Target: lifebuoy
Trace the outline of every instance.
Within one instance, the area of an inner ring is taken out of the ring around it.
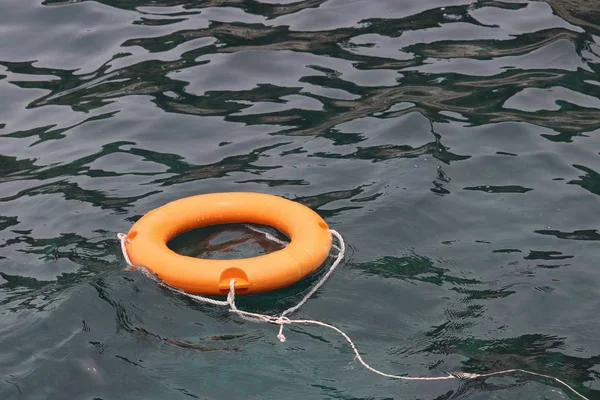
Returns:
[[[235,294],[250,294],[275,290],[294,284],[317,270],[328,256],[332,245],[332,237],[327,224],[316,212],[301,204],[275,195],[245,192],[228,192],[197,195],[173,201],[149,212],[136,222],[128,232],[124,242],[125,249],[132,264],[145,267],[166,283],[189,293],[208,295],[223,295],[229,292],[231,279],[235,279]],[[202,259],[181,255],[168,248],[167,242],[179,234],[200,227],[228,223],[256,223],[276,228],[290,239],[290,243],[283,249],[267,254],[249,258],[229,260]]]

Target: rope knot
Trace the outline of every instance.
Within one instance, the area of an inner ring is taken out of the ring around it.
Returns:
[[[282,332],[278,333],[277,337],[282,343],[286,341],[286,339],[285,334],[284,336]]]
[[[286,337],[283,333],[283,329],[284,325],[289,324],[293,323],[292,322],[289,318],[282,315],[282,316],[278,317],[272,321],[274,324],[278,324],[279,326],[279,331],[277,337],[282,343],[286,341]]]
[[[281,316],[272,321],[275,324],[279,325],[290,324],[291,322],[291,320],[287,317]]]

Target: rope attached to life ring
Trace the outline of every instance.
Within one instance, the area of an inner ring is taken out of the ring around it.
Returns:
[[[286,316],[296,311],[309,300],[331,275],[344,258],[346,248],[343,237],[336,231],[330,228],[329,232],[338,240],[339,246],[332,245],[338,251],[334,261],[327,272],[307,294],[296,305],[285,310],[278,316],[249,312],[238,309],[235,303],[235,279],[230,280],[230,290],[225,301],[216,300],[202,296],[188,293],[162,282],[158,277],[151,273],[142,266],[133,265],[126,251],[127,235],[123,233],[118,234],[124,258],[128,265],[139,269],[146,275],[153,279],[163,286],[173,291],[195,300],[213,305],[229,307],[229,312],[237,314],[242,319],[253,322],[261,322],[279,325],[279,331],[277,337],[282,343],[287,339],[283,333],[284,326],[294,324],[321,326],[333,330],[342,336],[353,350],[356,359],[368,370],[384,377],[401,380],[412,381],[436,381],[454,379],[478,379],[501,375],[520,373],[552,380],[566,388],[583,400],[590,400],[564,381],[552,376],[520,369],[511,369],[482,374],[461,372],[454,372],[444,376],[430,377],[421,377],[394,375],[383,372],[372,367],[364,361],[356,346],[349,336],[340,329],[330,324],[315,320],[301,319],[291,319]],[[250,228],[281,244],[286,243],[265,232],[259,230],[255,228]]]

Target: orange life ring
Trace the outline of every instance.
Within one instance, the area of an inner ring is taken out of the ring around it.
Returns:
[[[125,242],[126,250],[132,264],[145,267],[154,273],[167,284],[190,293],[208,295],[222,295],[228,293],[231,279],[235,278],[235,294],[259,293],[286,287],[299,281],[318,269],[328,256],[332,245],[332,237],[327,224],[317,213],[302,204],[274,195],[244,192],[230,192],[198,195],[173,201],[149,212],[136,222],[127,234]],[[206,226],[226,223],[256,223],[276,228],[290,239],[290,243],[283,249],[251,258],[227,260],[202,259],[180,255],[168,248],[167,242],[182,232]]]

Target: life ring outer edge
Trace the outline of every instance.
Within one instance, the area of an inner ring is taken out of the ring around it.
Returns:
[[[272,194],[245,192],[227,192],[196,195],[176,200],[149,211],[132,226],[127,234],[126,249],[133,264],[142,266],[154,273],[166,283],[189,293],[205,295],[227,295],[230,280],[236,278],[235,293],[244,294],[260,293],[280,289],[298,282],[318,270],[330,254],[332,237],[327,224],[315,211],[304,205]],[[284,249],[254,257],[230,260],[202,259],[181,255],[168,248],[167,243],[175,236],[191,229],[226,223],[256,223],[270,226],[280,231],[290,238],[290,243]]]

